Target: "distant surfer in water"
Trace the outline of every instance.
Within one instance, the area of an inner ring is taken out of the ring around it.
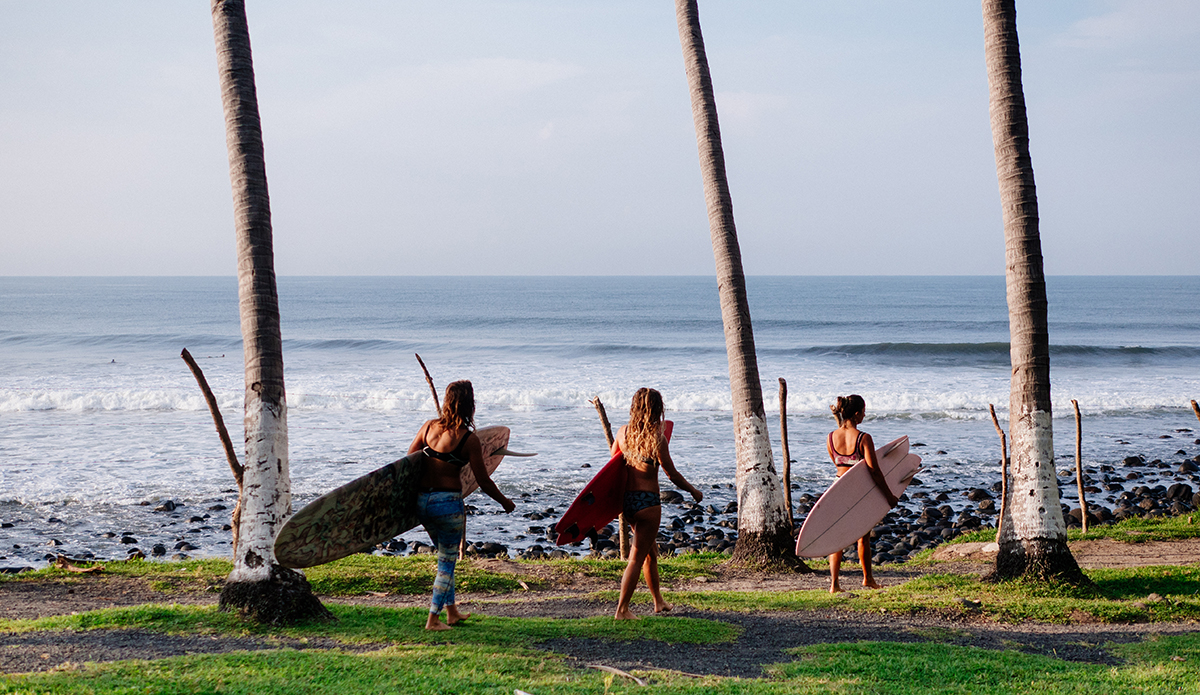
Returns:
[[[839,424],[838,429],[830,433],[827,442],[828,453],[835,464],[839,478],[859,462],[865,460],[872,478],[883,493],[893,508],[900,502],[890,489],[879,465],[871,435],[858,430],[858,425],[863,421],[865,414],[865,400],[859,395],[854,394],[844,397],[839,396],[836,403],[830,407]],[[857,541],[857,550],[863,573],[863,587],[882,588],[873,578],[871,563],[871,551],[870,532]],[[830,593],[842,592],[839,584],[839,574],[843,552],[839,551],[829,556],[831,579]]]
[[[417,498],[418,516],[437,549],[437,573],[434,581],[431,605],[426,625],[426,630],[448,630],[453,625],[468,618],[470,614],[459,611],[455,603],[454,571],[465,526],[465,510],[462,496],[461,469],[469,465],[481,490],[501,505],[505,512],[512,512],[516,505],[499,491],[486,469],[480,440],[473,431],[475,406],[471,381],[450,382],[445,391],[439,418],[423,423],[407,453],[424,452],[425,466]],[[447,614],[447,623],[441,623],[439,616],[444,607]]]
[[[660,467],[677,487],[690,493],[697,503],[704,496],[678,472],[669,453],[668,441],[662,430],[664,406],[661,394],[656,389],[641,388],[634,395],[631,407],[629,424],[619,429],[612,448],[612,455],[623,452],[628,470],[623,509],[625,518],[633,527],[633,547],[620,584],[620,596],[614,619],[638,619],[628,606],[637,585],[639,572],[643,572],[654,602],[654,611],[658,613],[671,610],[661,594],[657,560],[657,536],[661,519],[661,506],[658,476]]]

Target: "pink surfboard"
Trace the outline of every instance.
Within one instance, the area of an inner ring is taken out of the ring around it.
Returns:
[[[602,468],[584,488],[555,527],[557,535],[556,544],[561,545],[580,541],[617,518],[622,511],[623,507],[627,470],[623,453],[618,453]],[[669,440],[673,430],[673,421],[663,421],[664,436]]]
[[[868,533],[891,509],[884,494],[875,483],[870,474],[866,462],[862,461],[838,478],[818,500],[809,512],[797,538],[796,554],[801,557],[824,557],[846,548]],[[920,467],[921,457],[909,453],[909,443],[906,435],[876,450],[876,456],[889,487],[897,497],[903,493]]]

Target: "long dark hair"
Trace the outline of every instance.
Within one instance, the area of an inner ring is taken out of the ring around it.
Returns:
[[[438,421],[443,428],[449,430],[455,430],[463,428],[470,430],[474,429],[473,419],[475,411],[475,404],[472,383],[468,380],[461,380],[450,383],[446,388]]]
[[[836,404],[829,406],[840,425],[844,422],[853,420],[857,415],[865,412],[865,401],[860,395],[852,394],[848,396],[838,396]]]

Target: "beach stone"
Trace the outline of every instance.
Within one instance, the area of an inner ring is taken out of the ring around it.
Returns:
[[[137,547],[129,549],[127,559],[131,560],[136,559],[145,559],[146,555]]]
[[[131,536],[126,535],[126,536],[121,537],[120,542],[123,544],[135,544],[139,541],[137,539]]]
[[[151,554],[157,557],[166,555],[166,548],[162,543],[156,544],[152,547]]]
[[[10,522],[2,522],[4,523],[0,523],[0,528],[13,528],[14,524]]]
[[[171,559],[177,561],[184,561],[190,559],[190,556],[182,553],[177,553],[172,555]]]
[[[1138,456],[1128,456],[1123,459],[1123,464],[1127,467],[1132,467],[1141,466],[1145,465],[1145,461],[1142,457]]]
[[[565,559],[571,556],[565,551],[561,549],[556,548],[548,554],[549,559],[554,560]]]
[[[583,463],[580,467],[581,468],[591,468],[591,464],[587,463]]]
[[[178,506],[173,500],[167,500],[156,507],[155,506],[154,512],[171,512],[175,510]]]
[[[660,504],[680,504],[684,502],[682,494],[674,490],[666,490],[660,492]]]
[[[980,501],[986,499],[993,499],[992,495],[987,491],[981,488],[974,488],[966,493],[967,498],[971,501]]]

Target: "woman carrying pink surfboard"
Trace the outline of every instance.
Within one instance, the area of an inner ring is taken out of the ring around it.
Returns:
[[[612,447],[612,456],[624,451],[627,473],[624,503],[624,517],[633,527],[633,547],[620,584],[620,596],[614,619],[638,619],[628,606],[637,585],[639,572],[643,572],[653,599],[655,613],[671,610],[662,596],[658,571],[656,539],[661,520],[658,474],[660,467],[676,486],[692,495],[696,502],[700,502],[704,496],[678,472],[669,453],[668,440],[663,431],[663,401],[660,393],[655,389],[641,388],[634,395],[631,406],[629,423],[619,429]]]
[[[853,394],[845,397],[839,396],[836,403],[830,407],[839,424],[838,429],[830,433],[827,442],[828,452],[836,467],[839,478],[858,463],[865,460],[871,477],[893,507],[897,505],[899,501],[890,489],[878,462],[873,441],[870,435],[857,429],[865,415],[865,400],[859,395]],[[857,542],[858,555],[863,571],[863,586],[869,588],[882,588],[873,579],[871,564],[871,552],[870,531]],[[839,550],[829,556],[831,580],[830,592],[835,593],[842,591],[839,585],[839,573],[843,553]]]

